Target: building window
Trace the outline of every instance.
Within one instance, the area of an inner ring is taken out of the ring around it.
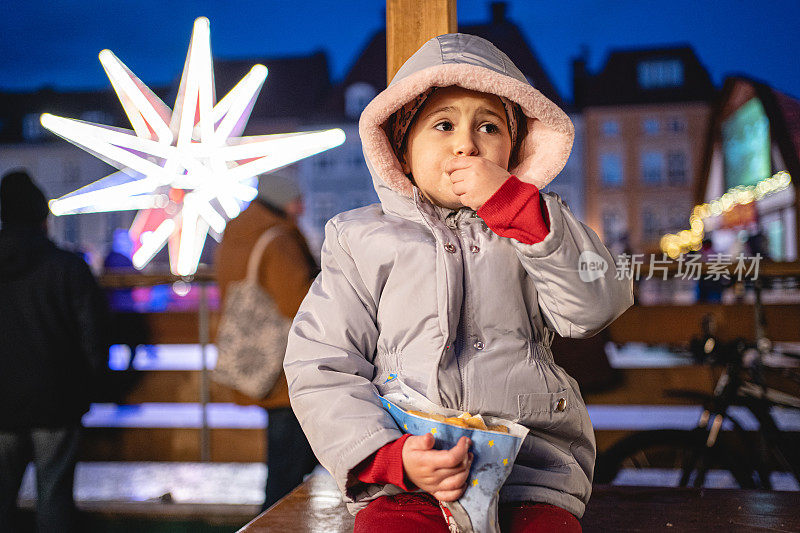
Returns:
[[[315,158],[315,166],[319,169],[326,170],[333,166],[333,161],[326,156],[328,155],[321,155]]]
[[[320,193],[313,195],[309,203],[312,216],[318,227],[324,227],[328,220],[341,210],[340,206],[335,195],[327,193]]]
[[[671,209],[668,209],[667,214],[668,223],[666,228],[664,228],[664,232],[677,232],[689,228],[688,215],[689,209],[687,208],[679,207],[676,211],[675,206],[671,206]]]
[[[370,84],[362,82],[358,82],[349,86],[345,92],[345,113],[348,118],[353,119],[358,119],[363,110],[376,95],[376,91]]]
[[[41,140],[44,136],[45,131],[40,121],[40,115],[37,113],[28,113],[23,118],[23,138],[27,141],[32,141]]]
[[[642,129],[645,134],[651,136],[657,135],[660,129],[660,125],[658,119],[652,118],[648,118],[643,120],[642,125]]]
[[[562,183],[566,185],[570,185],[576,182],[579,178],[580,168],[577,163],[573,159],[572,164],[567,164],[559,175],[559,183]]]
[[[622,164],[622,159],[619,153],[604,153],[600,155],[601,176],[602,184],[606,186],[621,186],[623,181]]]
[[[114,118],[108,113],[103,111],[97,110],[91,110],[82,113],[80,117],[83,121],[96,123],[106,125],[114,125]]]
[[[619,136],[620,131],[619,122],[615,120],[604,120],[602,123],[601,128],[603,136],[608,137],[615,137]]]
[[[671,185],[684,185],[687,181],[686,157],[684,153],[680,151],[670,151],[667,156],[667,170],[668,180]]]
[[[641,215],[643,238],[644,240],[649,241],[653,240],[659,237],[660,227],[659,219],[651,208],[646,208],[642,210]]]
[[[77,188],[81,186],[81,175],[80,166],[77,160],[71,159],[66,159],[63,164],[63,172],[62,174],[65,184],[69,185],[69,188]]]
[[[608,210],[603,212],[602,219],[604,241],[608,245],[612,244],[622,238],[624,231],[622,221],[622,217],[615,211]]]
[[[679,117],[672,117],[666,121],[665,128],[667,132],[674,133],[682,133],[686,131],[686,124],[685,120]]]
[[[766,230],[768,241],[769,257],[773,260],[779,261],[787,259],[784,257],[785,251],[784,243],[785,241],[785,228],[781,217],[768,222],[766,225]]]
[[[64,234],[65,242],[71,245],[76,246],[78,245],[80,237],[80,227],[78,223],[79,217],[73,216],[66,216],[64,221],[65,227],[65,232]]]
[[[354,168],[359,168],[365,165],[363,155],[359,152],[350,152],[348,159],[348,165]]]
[[[658,60],[652,60],[639,63],[637,69],[638,83],[641,88],[648,89],[679,87],[683,84],[684,78],[683,66],[680,60],[676,59],[660,59]]]
[[[641,169],[642,178],[645,183],[652,184],[661,184],[663,177],[663,170],[664,162],[662,153],[654,151],[647,151],[642,154]]]

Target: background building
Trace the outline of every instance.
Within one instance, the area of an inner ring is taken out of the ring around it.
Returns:
[[[712,240],[716,250],[728,253],[754,253],[758,251],[776,261],[792,261],[797,259],[800,242],[797,225],[800,198],[794,181],[750,202],[738,204],[733,196],[737,189],[762,186],[768,178],[781,171],[785,171],[795,180],[800,174],[800,101],[752,79],[738,76],[727,78],[713,113],[701,158],[701,171],[694,198],[696,204],[712,204],[733,189],[729,196],[733,205],[725,205],[725,212],[717,212],[703,219],[705,232]]]
[[[599,73],[588,73],[585,57],[573,62],[575,107],[583,114],[585,137],[585,221],[616,251],[646,252],[659,250],[659,239],[664,233],[686,227],[693,202],[693,181],[699,172],[702,141],[705,137],[710,107],[715,91],[709,75],[689,46],[645,50],[612,51]]]

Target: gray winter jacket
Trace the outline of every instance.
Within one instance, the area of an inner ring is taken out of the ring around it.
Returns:
[[[364,485],[351,472],[364,459],[402,434],[375,396],[398,389],[398,379],[441,406],[511,419],[530,428],[511,474],[500,493],[501,501],[535,501],[557,505],[580,517],[590,496],[595,453],[594,432],[576,382],[554,363],[550,347],[551,329],[566,337],[588,337],[603,329],[632,304],[632,281],[615,279],[614,260],[594,232],[577,220],[556,194],[542,194],[549,216],[550,234],[540,243],[529,245],[496,235],[470,208],[452,211],[431,205],[403,173],[382,126],[391,113],[429,87],[454,85],[504,96],[519,104],[527,117],[528,131],[512,174],[541,188],[562,169],[571,148],[574,130],[567,116],[534,88],[502,52],[483,39],[463,34],[448,34],[432,39],[404,64],[389,86],[373,100],[360,117],[360,135],[380,203],[342,213],[327,223],[321,271],[294,319],[284,363],[292,405],[316,455],[335,478],[353,514],[378,496],[402,492],[396,485]],[[607,269],[586,270],[587,260],[606,265]]]

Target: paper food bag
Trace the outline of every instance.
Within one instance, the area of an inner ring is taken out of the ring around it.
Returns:
[[[528,429],[511,421],[489,416],[483,417],[487,425],[503,425],[509,428],[509,433],[459,427],[408,413],[408,409],[451,417],[461,415],[461,411],[444,408],[435,404],[414,390],[402,384],[402,392],[380,396],[382,403],[404,433],[422,435],[429,432],[434,434],[436,440],[435,449],[448,449],[454,446],[463,435],[472,439],[473,459],[465,493],[456,502],[440,502],[450,511],[461,533],[500,533],[498,518],[499,491],[509,474]]]

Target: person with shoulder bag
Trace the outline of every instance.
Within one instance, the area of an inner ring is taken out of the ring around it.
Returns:
[[[216,273],[223,310],[217,335],[218,366],[212,374],[212,380],[231,388],[235,403],[243,405],[257,405],[267,410],[267,458],[268,474],[263,509],[267,509],[303,481],[303,477],[312,471],[318,462],[289,404],[288,388],[282,365],[289,327],[318,270],[306,241],[296,225],[296,219],[302,212],[301,191],[293,180],[279,172],[262,175],[259,180],[259,195],[241,215],[229,223],[215,257]]]

